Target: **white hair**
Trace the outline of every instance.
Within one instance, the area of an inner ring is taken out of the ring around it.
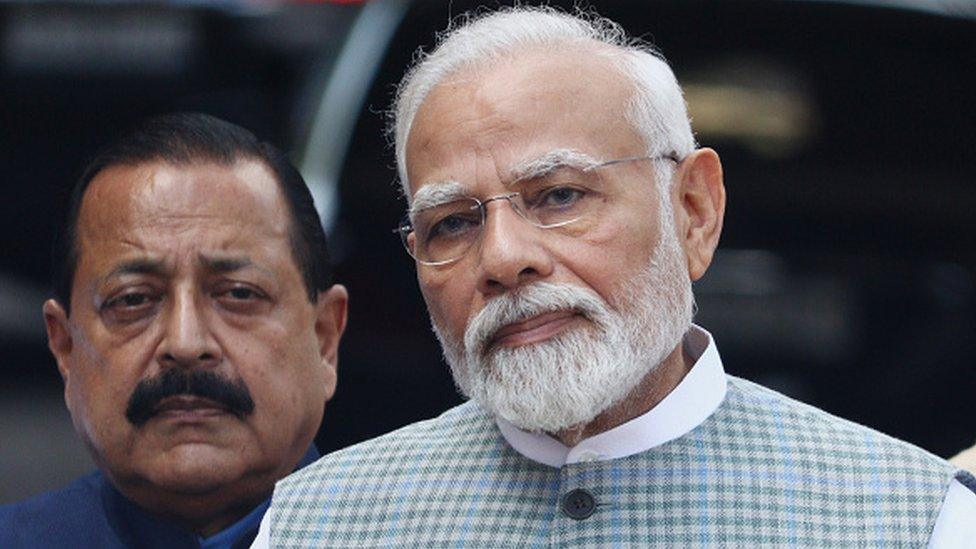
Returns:
[[[592,51],[594,43],[608,46],[611,62],[634,84],[634,93],[628,106],[627,120],[642,138],[648,155],[676,154],[681,159],[696,147],[681,90],[671,69],[657,50],[642,41],[628,37],[619,25],[603,17],[581,11],[571,15],[549,7],[516,6],[482,14],[467,14],[438,37],[438,44],[430,54],[418,53],[415,63],[400,82],[391,116],[391,125],[400,180],[405,196],[410,197],[406,168],[406,144],[415,115],[429,92],[448,76],[463,70],[483,67],[504,59],[509,59],[530,48],[545,48],[566,55],[565,46],[580,46]]]

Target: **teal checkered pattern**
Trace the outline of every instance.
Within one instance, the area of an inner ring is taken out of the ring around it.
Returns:
[[[730,377],[728,397],[711,417],[684,437],[636,455],[614,460],[574,464],[557,469],[531,461],[509,447],[489,415],[470,401],[437,417],[332,454],[278,483],[271,510],[271,547],[710,547],[924,547],[932,530],[953,473],[949,464],[915,447],[841,419],[744,380]],[[591,517],[576,521],[560,511],[560,497],[579,487],[593,495],[598,505]]]

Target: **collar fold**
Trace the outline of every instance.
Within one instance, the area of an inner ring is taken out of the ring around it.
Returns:
[[[612,429],[583,440],[577,446],[569,448],[548,434],[523,431],[501,418],[495,418],[501,433],[514,449],[529,459],[556,468],[575,463],[622,458],[649,450],[685,435],[710,417],[723,401],[727,390],[727,381],[722,363],[711,334],[693,324],[683,339],[684,350],[696,360],[693,367],[672,392],[648,412]]]

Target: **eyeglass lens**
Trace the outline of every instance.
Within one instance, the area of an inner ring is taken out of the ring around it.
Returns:
[[[432,265],[449,263],[461,257],[480,237],[487,214],[487,206],[490,202],[505,200],[525,220],[538,228],[555,228],[570,224],[584,217],[596,215],[606,200],[608,190],[599,178],[588,175],[593,169],[581,170],[564,169],[547,176],[519,186],[519,192],[491,197],[482,202],[474,198],[463,198],[417,211],[413,215],[413,220],[401,225],[399,232],[407,251],[419,262]],[[670,156],[655,157],[629,157],[605,162],[593,168],[647,159],[664,159],[678,161]]]

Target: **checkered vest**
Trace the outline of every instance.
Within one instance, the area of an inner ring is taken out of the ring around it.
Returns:
[[[470,401],[441,415],[330,455],[278,483],[270,512],[272,547],[593,547],[602,546],[693,547],[923,547],[929,538],[954,470],[944,461],[910,445],[833,416],[731,375],[726,399],[713,415],[685,436],[642,453],[619,459],[568,465],[558,469],[529,460],[509,447],[489,415]]]

